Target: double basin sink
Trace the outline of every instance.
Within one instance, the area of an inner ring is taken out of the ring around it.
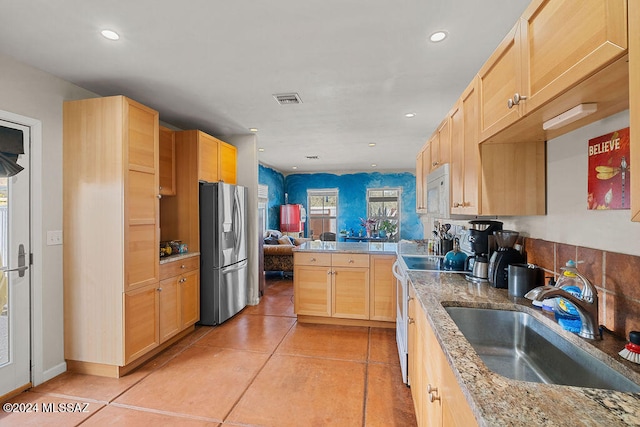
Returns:
[[[444,308],[488,368],[498,374],[516,380],[614,390],[624,392],[640,392],[640,386],[631,381],[622,374],[605,363],[569,341],[531,315],[524,312],[506,310],[448,306]]]

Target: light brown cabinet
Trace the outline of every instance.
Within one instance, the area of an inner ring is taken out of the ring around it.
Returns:
[[[294,310],[300,320],[302,315],[305,321],[320,321],[319,318],[331,318],[333,323],[352,321],[378,322],[382,325],[395,321],[394,282],[391,269],[395,256],[341,253],[305,252],[294,252]]]
[[[332,317],[336,317],[348,319],[369,319],[369,255],[365,254],[332,254],[332,267],[330,273],[332,277]]]
[[[157,314],[156,288],[159,280],[158,250],[159,234],[158,112],[122,96],[64,102],[63,186],[64,232],[65,237],[64,258],[65,354],[70,370],[88,368],[101,375],[119,376],[123,367],[158,345],[158,334],[149,318]]]
[[[640,165],[640,25],[629,25],[629,85],[630,103],[629,107],[630,111],[630,144],[631,148],[630,159],[630,164]],[[633,221],[640,222],[640,173],[631,174],[631,217]],[[630,1],[628,9],[629,22],[640,23],[640,2],[634,1]]]
[[[190,326],[196,323],[199,319],[200,304],[199,299],[199,255],[160,264],[160,283],[158,289],[160,301],[160,313],[159,320],[160,342],[163,342]]]
[[[187,144],[193,147],[197,172],[197,177],[199,181],[216,182],[222,181],[232,184],[236,184],[237,149],[233,146],[201,131],[197,130],[189,130],[185,131],[176,132],[176,140],[179,145],[183,145]]]
[[[321,253],[297,252],[294,255],[294,310],[296,314],[313,316],[330,317],[332,313],[332,286],[331,265],[331,254]]]
[[[234,146],[223,141],[219,141],[219,180],[231,184],[237,184],[237,148]]]
[[[451,139],[450,124],[450,120],[448,116],[438,127],[435,132],[430,141],[430,163],[431,167],[430,171],[432,171],[444,164],[450,162]]]
[[[161,126],[159,128],[159,183],[160,187],[159,190],[161,195],[172,196],[176,194],[176,179],[175,156],[175,132],[168,128]]]
[[[160,335],[158,318],[160,314],[160,301],[157,284],[152,285],[124,293],[124,315],[125,325],[124,329],[125,347],[125,356],[123,365],[128,364],[138,358],[159,346],[160,342]]]
[[[416,160],[416,211],[419,213],[427,213],[426,202],[427,178],[431,168],[430,151],[428,141],[418,154]]]
[[[480,123],[480,142],[485,141],[516,122],[522,117],[530,114],[626,54],[627,50],[627,0],[589,0],[581,2],[570,0],[535,0],[530,4],[514,27],[479,71]],[[583,102],[598,102],[597,98],[587,96],[577,100],[573,106]],[[565,108],[547,117],[551,117],[569,109]]]
[[[396,259],[396,255],[370,255],[370,304],[369,319],[374,320],[394,322],[396,318],[396,303],[395,278],[392,271],[393,265]]]
[[[478,108],[476,84],[477,80],[475,78],[470,85],[466,88],[459,100],[449,114],[451,126],[451,160],[450,164],[451,196],[451,214],[478,215],[480,211],[480,185],[481,181],[480,164],[480,148],[477,142],[478,119],[477,112]]]
[[[454,374],[437,340],[412,287],[410,287],[408,313],[409,318],[408,341],[408,351],[409,355],[408,368],[408,376],[415,408],[417,421],[419,426],[459,426],[464,427],[477,425],[475,418],[465,398]]]

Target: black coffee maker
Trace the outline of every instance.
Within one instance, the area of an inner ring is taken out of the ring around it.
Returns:
[[[493,235],[499,248],[491,255],[488,271],[488,279],[491,285],[497,288],[508,288],[508,266],[511,264],[517,264],[526,263],[526,255],[513,247],[519,235],[518,231],[503,230],[499,231],[494,231]]]
[[[472,282],[487,282],[488,278],[488,273],[489,257],[491,253],[495,248],[493,233],[502,229],[503,222],[488,220],[473,220],[469,222],[469,241],[473,255],[468,258],[465,268],[469,273],[465,277]]]

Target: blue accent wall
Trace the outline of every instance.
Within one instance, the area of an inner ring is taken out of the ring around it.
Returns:
[[[284,195],[285,191],[285,179],[283,174],[274,169],[259,164],[258,179],[259,184],[268,186],[267,225],[268,229],[279,230],[280,218],[280,205],[285,204],[285,199]]]
[[[294,204],[302,204],[308,212],[307,199],[307,190],[318,189],[338,189],[338,196],[337,231],[344,229],[360,230],[360,218],[366,217],[366,193],[368,188],[382,188],[387,187],[402,188],[400,239],[423,239],[423,227],[415,210],[416,202],[415,175],[407,172],[399,173],[358,173],[338,175],[326,173],[288,175],[285,179],[285,191],[288,195],[288,202]],[[307,229],[304,235],[308,235]]]

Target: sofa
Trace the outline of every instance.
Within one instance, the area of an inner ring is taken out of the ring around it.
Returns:
[[[264,235],[263,250],[263,266],[265,272],[276,271],[285,274],[293,274],[293,250],[294,248],[311,239],[307,238],[294,238],[287,236],[283,236],[281,232],[277,230],[267,230]]]

